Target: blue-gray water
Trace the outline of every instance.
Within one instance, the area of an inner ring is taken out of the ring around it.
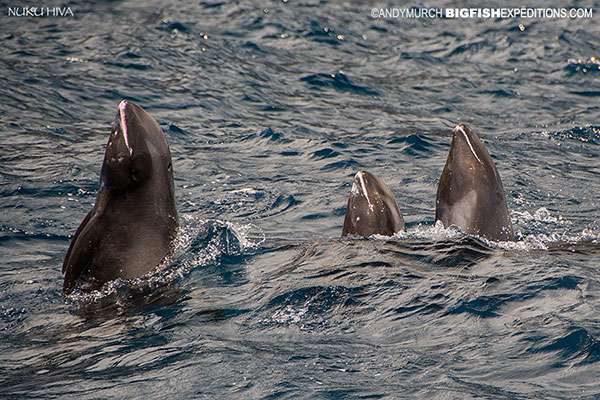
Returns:
[[[401,398],[474,399],[592,399],[600,397],[600,116],[600,19],[554,20],[518,20],[374,20],[368,15],[380,3],[290,1],[141,3],[132,1],[71,2],[74,18],[25,18],[0,16],[0,362],[0,398],[283,399]],[[106,138],[120,99],[136,101],[160,121],[173,152],[177,202],[182,224],[177,251],[168,268],[148,281],[110,283],[102,292],[63,298],[61,264],[72,234],[94,202]],[[484,140],[502,176],[518,240],[515,244],[491,243],[434,226],[435,192],[450,143],[450,130],[458,121],[470,124]],[[393,190],[407,222],[408,232],[394,239],[343,240],[339,238],[352,176],[361,168],[381,176]]]

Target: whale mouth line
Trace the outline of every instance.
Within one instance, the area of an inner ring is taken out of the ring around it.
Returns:
[[[359,181],[362,192],[367,201],[370,210],[373,211],[373,204],[372,204],[368,195],[368,191],[367,191],[363,176],[363,172],[359,171],[356,175]]]
[[[119,112],[121,129],[125,142],[125,144],[129,152],[130,157],[131,156],[133,151],[129,143],[129,139],[128,137],[126,113],[127,101],[124,100],[119,103],[118,109],[119,107]]]
[[[465,131],[461,125],[457,125],[454,129],[455,133],[457,130],[461,132],[466,140],[471,152],[473,152],[472,153],[478,161],[479,163],[483,164],[483,163],[474,150],[474,149]]]

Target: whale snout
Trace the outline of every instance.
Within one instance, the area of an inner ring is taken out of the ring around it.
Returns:
[[[132,156],[135,150],[136,144],[139,148],[140,141],[142,137],[146,136],[146,130],[143,123],[144,119],[148,118],[142,108],[132,102],[125,100],[119,102],[117,109],[117,113],[114,124],[114,135],[116,140],[120,143],[120,147],[124,148],[125,152]]]
[[[453,135],[466,135],[470,134],[470,128],[465,124],[463,123],[459,123],[452,129]]]
[[[118,104],[118,108],[120,111],[124,111],[127,107],[129,103],[128,104],[127,100],[123,100]]]
[[[115,134],[121,134],[126,148],[130,156],[133,154],[133,150],[130,138],[129,129],[128,125],[130,117],[128,117],[128,113],[129,103],[125,100],[123,100],[119,103],[118,108],[117,129]]]
[[[483,164],[485,149],[476,134],[465,124],[459,122],[453,130],[453,135],[452,150],[465,157],[458,157],[465,160],[472,159],[477,161],[478,163]]]
[[[371,202],[369,198],[369,193],[371,189],[371,185],[373,181],[373,177],[370,173],[361,170],[356,173],[353,182],[351,193],[354,196],[359,196],[365,198],[370,204]]]

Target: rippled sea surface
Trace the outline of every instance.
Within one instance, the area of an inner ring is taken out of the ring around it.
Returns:
[[[548,20],[519,20],[371,19],[370,8],[386,4],[355,2],[283,1],[203,2],[118,1],[69,3],[75,17],[49,18],[0,17],[0,367],[0,394],[7,398],[137,398],[340,399],[344,398],[509,399],[600,398],[600,53],[600,19]],[[110,283],[99,292],[63,297],[61,267],[71,236],[95,200],[104,148],[120,99],[137,102],[159,120],[171,146],[181,227],[175,255],[165,270],[149,279]],[[518,242],[496,243],[434,226],[435,192],[450,144],[452,127],[459,122],[469,123],[485,142],[502,176]],[[392,238],[340,239],[343,217],[353,175],[363,168],[383,178],[394,192],[407,223],[407,232]]]

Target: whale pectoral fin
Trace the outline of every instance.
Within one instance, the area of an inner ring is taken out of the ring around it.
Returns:
[[[94,210],[91,210],[86,216],[78,228],[71,242],[63,263],[62,271],[65,276],[63,288],[63,292],[69,292],[73,287],[77,279],[83,271],[89,264],[90,260],[89,256],[96,240],[95,234],[92,228],[95,220],[94,215]]]

